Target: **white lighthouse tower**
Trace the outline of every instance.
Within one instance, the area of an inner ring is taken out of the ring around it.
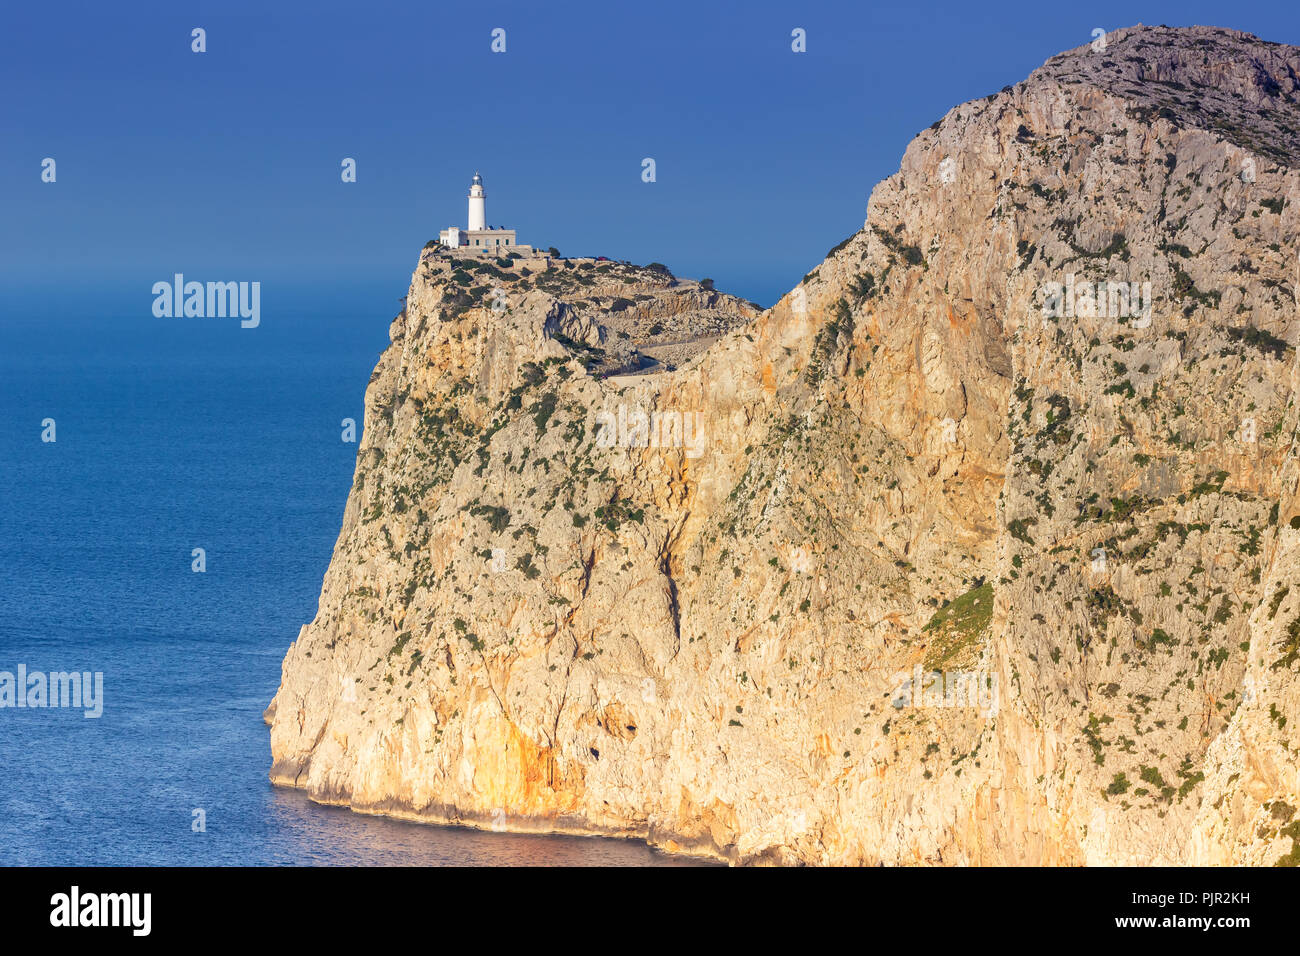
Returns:
[[[468,230],[472,232],[486,230],[485,208],[485,195],[481,177],[477,170],[472,181],[468,197]]]
[[[531,254],[531,246],[516,246],[516,232],[512,229],[489,229],[486,224],[485,195],[481,175],[476,171],[473,177],[468,197],[468,227],[463,230],[455,226],[441,231],[439,241],[444,246],[455,248],[467,248],[472,251],[500,253],[503,246]]]

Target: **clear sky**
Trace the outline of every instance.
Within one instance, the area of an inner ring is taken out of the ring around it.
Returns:
[[[536,2],[223,2],[15,3],[0,14],[0,277],[13,302],[30,289],[144,289],[178,271],[198,280],[259,280],[270,303],[277,284],[385,289],[376,310],[390,317],[423,243],[449,224],[464,224],[467,184],[477,168],[488,191],[488,222],[517,228],[520,241],[573,253],[668,264],[678,275],[714,278],[719,287],[770,305],[862,223],[871,186],[894,171],[909,140],[955,105],[1017,82],[1055,53],[1089,42],[1094,27],[1112,29],[1138,22],[1233,27],[1276,41],[1300,44],[1300,6],[1295,0],[1054,3],[677,2]],[[339,167],[345,156],[357,160],[357,183],[343,184]],[[206,29],[207,53],[190,51],[194,27]],[[43,158],[56,159],[57,182],[41,183]],[[791,30],[806,30],[807,52],[791,52]],[[492,30],[506,30],[506,52],[492,53]],[[641,181],[645,157],[656,160],[656,183]]]

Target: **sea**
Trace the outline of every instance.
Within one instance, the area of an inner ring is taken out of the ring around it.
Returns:
[[[5,295],[0,305],[0,674],[102,673],[101,715],[86,717],[89,708],[0,706],[0,865],[685,865],[632,840],[511,834],[410,823],[313,804],[303,793],[269,785],[269,733],[261,715],[277,689],[284,652],[316,610],[319,591],[340,527],[358,445],[343,440],[345,418],[362,428],[364,391],[405,287],[378,282],[263,289],[257,328],[242,328],[238,318],[155,318],[148,283],[102,295],[54,290]]]

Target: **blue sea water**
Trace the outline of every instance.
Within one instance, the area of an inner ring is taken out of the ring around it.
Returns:
[[[403,289],[380,285],[263,296],[261,326],[247,330],[231,319],[154,319],[141,291],[100,304],[54,295],[5,298],[0,327],[0,670],[103,672],[103,715],[88,720],[79,709],[0,709],[0,864],[101,865],[412,864],[644,864],[677,862],[632,841],[500,834],[399,822],[311,804],[302,794],[269,786],[269,735],[261,715],[278,685],[281,659],[302,624],[312,619],[352,478],[356,446],[341,441],[341,419],[362,420],[362,396]],[[191,571],[195,547],[206,553],[206,572]],[[56,442],[42,442],[43,420],[55,421]],[[206,832],[193,832],[194,810],[204,810]]]

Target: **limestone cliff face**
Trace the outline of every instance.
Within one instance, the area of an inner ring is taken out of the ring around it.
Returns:
[[[1054,58],[1022,83],[956,109],[910,144],[899,172],[875,188],[865,225],[770,310],[626,264],[536,258],[495,262],[426,249],[369,387],[355,482],[316,616],[290,648],[271,708],[272,780],[365,811],[510,829],[618,833],[738,862],[882,863],[1269,863],[1299,857],[1300,519],[1296,386],[1300,51],[1221,29],[1137,28]],[[683,349],[670,364],[634,360],[657,341]]]

